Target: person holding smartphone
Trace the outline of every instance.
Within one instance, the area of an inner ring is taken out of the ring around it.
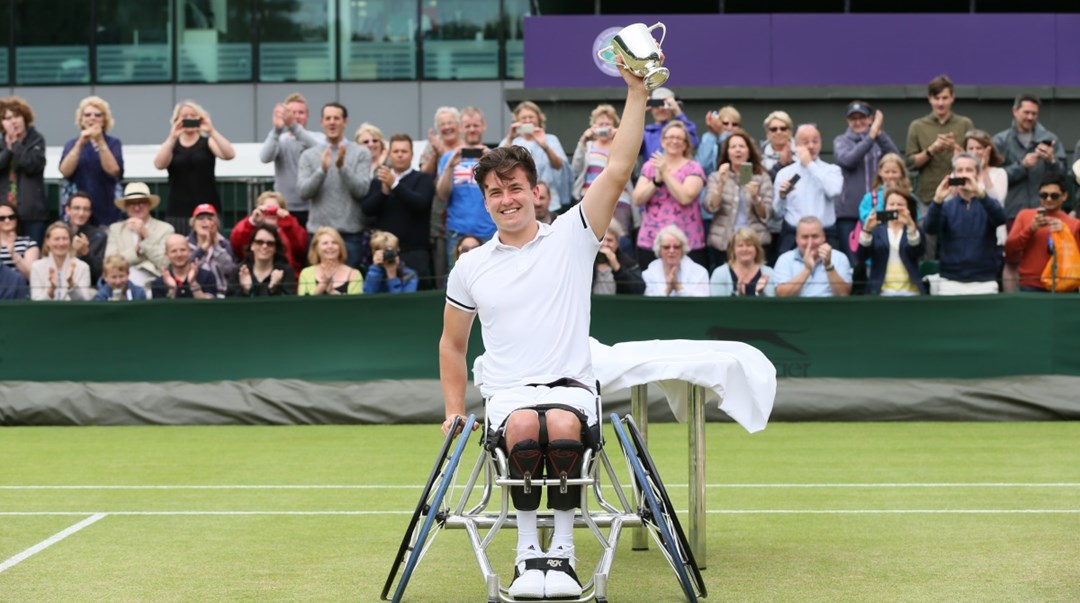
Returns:
[[[919,262],[924,252],[925,240],[916,222],[917,198],[906,188],[889,188],[884,191],[883,210],[869,212],[858,240],[857,260],[860,264],[871,263],[866,293],[870,295],[895,296],[910,296],[927,293],[919,272]]]
[[[696,124],[687,117],[671,89],[664,87],[659,87],[651,91],[647,104],[647,109],[655,122],[645,126],[640,158],[646,162],[657,152],[662,150],[662,133],[664,128],[673,121],[680,121],[687,129],[691,153],[698,146],[699,140],[696,130]]]
[[[621,119],[613,105],[600,103],[591,113],[589,127],[584,130],[576,146],[571,164],[575,177],[572,195],[575,200],[580,200],[591,185],[603,170],[606,165],[613,140]],[[628,182],[616,203],[615,218],[619,223],[624,233],[630,233],[632,229],[632,206],[631,201],[632,185]]]
[[[1040,207],[1039,186],[1044,175],[1053,171],[1065,171],[1065,150],[1057,136],[1037,122],[1042,101],[1033,94],[1020,94],[1014,101],[1012,111],[1014,120],[1011,127],[996,134],[993,139],[993,144],[1004,157],[1004,168],[1008,176],[1008,192],[1004,200],[1006,214],[1010,225],[1022,209]]]
[[[939,237],[940,253],[939,257],[940,273],[931,286],[931,293],[937,295],[993,294],[999,291],[997,279],[1000,271],[1002,258],[996,242],[996,228],[1005,222],[1005,213],[1000,202],[990,197],[980,184],[981,164],[975,156],[965,152],[953,157],[953,172],[943,178],[937,188],[925,220],[926,231]]]
[[[446,225],[445,241],[446,269],[452,269],[456,260],[455,249],[462,238],[468,233],[486,242],[496,231],[496,226],[484,205],[484,198],[472,172],[480,158],[489,151],[483,143],[483,138],[487,124],[480,108],[470,106],[462,109],[461,114],[464,143],[455,149],[444,152],[438,163],[438,177],[436,181],[436,198],[440,203],[433,203],[433,211],[436,206],[445,207]],[[435,254],[443,251],[436,249]]]
[[[1050,289],[1042,282],[1043,272],[1052,259],[1049,242],[1053,233],[1065,230],[1071,233],[1076,241],[1080,241],[1080,221],[1067,214],[1062,208],[1069,196],[1065,174],[1054,173],[1044,176],[1039,190],[1040,208],[1021,210],[1013,224],[1006,242],[1006,254],[1018,258],[1019,291],[1046,292]],[[1080,283],[1068,283],[1074,291]]]
[[[736,128],[730,132],[721,147],[718,170],[708,177],[705,207],[713,214],[708,237],[709,268],[714,269],[730,260],[727,253],[732,233],[740,228],[747,227],[755,231],[762,247],[772,241],[767,222],[772,212],[773,184],[761,160],[760,153],[754,140],[744,129]]]
[[[537,168],[539,180],[548,183],[551,195],[549,211],[557,211],[564,205],[570,205],[570,201],[562,191],[563,176],[569,171],[569,161],[559,138],[546,129],[547,121],[546,116],[537,104],[531,101],[523,101],[514,108],[513,121],[507,136],[499,146],[517,145],[528,149],[533,158]]]
[[[215,128],[208,112],[193,101],[185,100],[175,106],[170,121],[170,132],[153,159],[155,168],[168,171],[169,177],[168,202],[166,210],[166,221],[172,225],[177,233],[187,235],[190,231],[189,218],[197,205],[208,203],[220,212],[221,204],[216,184],[215,167],[216,159],[229,160],[235,158],[235,151],[230,141]]]

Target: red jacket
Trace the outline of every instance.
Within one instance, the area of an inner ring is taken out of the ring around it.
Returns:
[[[290,214],[282,218],[277,218],[278,234],[284,245],[283,253],[297,275],[306,264],[307,245],[308,235],[305,229],[301,227],[295,217]],[[238,263],[243,263],[247,250],[256,228],[249,217],[244,217],[235,225],[230,234],[230,241]]]
[[[1041,280],[1042,273],[1050,259],[1048,244],[1050,232],[1048,227],[1041,227],[1035,232],[1031,232],[1031,226],[1037,214],[1037,209],[1031,208],[1019,211],[1006,240],[1005,253],[1007,258],[1019,258],[1020,285],[1046,289]],[[1080,241],[1080,220],[1071,217],[1059,209],[1046,217],[1056,218],[1062,221],[1064,226]]]

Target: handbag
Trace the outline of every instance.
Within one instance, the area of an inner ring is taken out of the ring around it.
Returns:
[[[862,221],[859,220],[850,234],[848,238],[848,244],[851,252],[855,254],[858,250],[859,240],[862,230]],[[878,191],[876,190],[871,191],[872,201],[872,211],[876,211],[878,203]]]
[[[1061,231],[1051,233],[1048,242],[1051,256],[1042,273],[1041,281],[1047,290],[1057,292],[1068,292],[1080,289],[1080,250],[1073,233],[1065,226]]]

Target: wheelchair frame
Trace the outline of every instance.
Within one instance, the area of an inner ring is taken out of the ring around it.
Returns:
[[[575,515],[575,528],[587,528],[600,545],[602,553],[590,578],[584,582],[581,598],[557,600],[563,603],[607,602],[608,578],[623,527],[646,527],[674,571],[684,594],[691,603],[707,596],[704,582],[670,500],[638,429],[629,415],[621,419],[613,412],[610,417],[629,471],[633,497],[627,498],[604,447],[603,437],[594,448],[587,448],[582,459],[581,478],[510,479],[506,454],[499,446],[489,450],[484,446],[453,505],[446,495],[457,481],[461,455],[476,422],[475,416],[456,419],[442,446],[392,565],[381,595],[382,600],[401,601],[410,578],[434,539],[428,537],[432,528],[465,529],[483,577],[488,603],[511,603],[527,600],[511,598],[491,565],[487,552],[502,527],[516,527],[516,519],[511,506],[510,487],[553,487],[582,486],[579,511]],[[538,529],[553,529],[554,520],[551,513],[538,516]],[[603,495],[602,488],[605,475],[618,500],[610,502]],[[497,511],[489,509],[496,486],[501,489]],[[469,504],[481,476],[483,480],[479,499]],[[590,510],[590,497],[594,498],[597,511]],[[392,588],[394,597],[387,599]],[[526,599],[538,603],[544,600]]]

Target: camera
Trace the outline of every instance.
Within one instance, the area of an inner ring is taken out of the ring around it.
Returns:
[[[900,213],[896,210],[882,210],[877,212],[877,217],[878,221],[884,223],[893,220],[898,219]]]
[[[478,159],[482,157],[483,153],[483,149],[473,148],[462,148],[460,156],[463,159]]]
[[[649,108],[657,107],[657,108],[666,106],[664,99],[648,99],[645,105]]]
[[[610,133],[610,128],[594,128],[594,134],[598,137],[607,137]]]
[[[964,186],[967,182],[967,178],[963,177],[949,177],[947,184],[950,186]]]
[[[197,128],[201,126],[201,118],[195,118],[193,119],[183,119],[181,125],[185,128]]]
[[[535,125],[530,123],[526,123],[520,125],[517,129],[518,133],[523,135],[528,134],[532,134],[535,129]]]
[[[396,262],[397,258],[397,252],[393,249],[384,249],[383,254],[382,264],[392,264]]]
[[[263,215],[266,217],[278,217],[278,209],[273,207],[267,207],[262,209]]]

